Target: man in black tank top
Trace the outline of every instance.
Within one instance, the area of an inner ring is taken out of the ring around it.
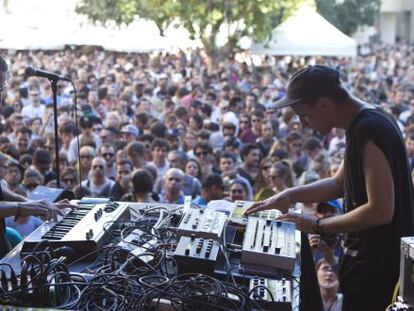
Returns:
[[[341,84],[339,71],[326,66],[309,66],[298,71],[291,77],[286,96],[275,104],[277,108],[290,106],[298,115],[303,126],[310,127],[324,135],[329,133],[332,128],[344,128],[347,134],[347,146],[344,161],[335,176],[317,181],[311,184],[288,189],[264,201],[256,203],[245,213],[250,214],[262,210],[277,208],[285,213],[280,219],[295,222],[298,229],[310,233],[345,233],[343,257],[340,267],[340,284],[344,296],[343,310],[384,310],[391,303],[393,291],[397,283],[399,274],[400,237],[413,235],[413,188],[404,141],[398,127],[391,116],[351,95]],[[288,213],[290,205],[297,202],[323,202],[340,197],[344,198],[345,214],[329,218],[319,219],[312,215]]]

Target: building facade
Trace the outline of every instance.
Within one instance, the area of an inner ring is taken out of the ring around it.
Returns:
[[[379,23],[379,31],[381,40],[386,43],[394,44],[398,39],[414,43],[414,0],[382,0],[381,5]]]

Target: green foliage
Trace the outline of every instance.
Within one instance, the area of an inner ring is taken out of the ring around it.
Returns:
[[[171,24],[184,26],[190,33],[192,37],[201,39],[208,54],[213,54],[217,49],[216,38],[221,26],[229,27],[228,44],[234,46],[242,36],[248,35],[259,42],[270,38],[272,29],[281,21],[291,14],[305,0],[81,0],[77,8],[77,12],[86,15],[94,22],[103,23],[114,22],[118,24],[129,24],[137,17],[153,20],[162,32]]]
[[[358,26],[367,25],[373,25],[378,17],[379,15],[380,4],[381,0],[344,0],[340,1],[336,0],[316,0],[317,10],[329,21],[343,32],[349,35],[354,33],[357,30]]]

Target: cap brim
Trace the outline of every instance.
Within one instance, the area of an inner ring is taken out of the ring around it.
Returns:
[[[273,103],[272,108],[276,109],[280,109],[286,107],[287,107],[300,102],[304,100],[302,98],[296,99],[292,99],[285,96],[286,97],[284,97]]]

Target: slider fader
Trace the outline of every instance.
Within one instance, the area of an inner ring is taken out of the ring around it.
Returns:
[[[253,300],[261,306],[266,310],[288,311],[292,310],[292,299],[291,282],[285,279],[277,280],[269,279],[262,277],[254,276],[250,281],[249,287],[250,297]]]
[[[292,271],[295,261],[296,256],[295,229],[295,224],[276,220],[258,218],[256,217],[249,217],[244,237],[242,250],[241,263],[245,265],[262,266],[287,270]]]
[[[179,225],[177,229],[177,236],[191,236],[192,233],[197,237],[221,237],[223,231],[228,217],[225,213],[208,210],[200,209],[196,209],[192,208],[187,211],[183,216]]]

